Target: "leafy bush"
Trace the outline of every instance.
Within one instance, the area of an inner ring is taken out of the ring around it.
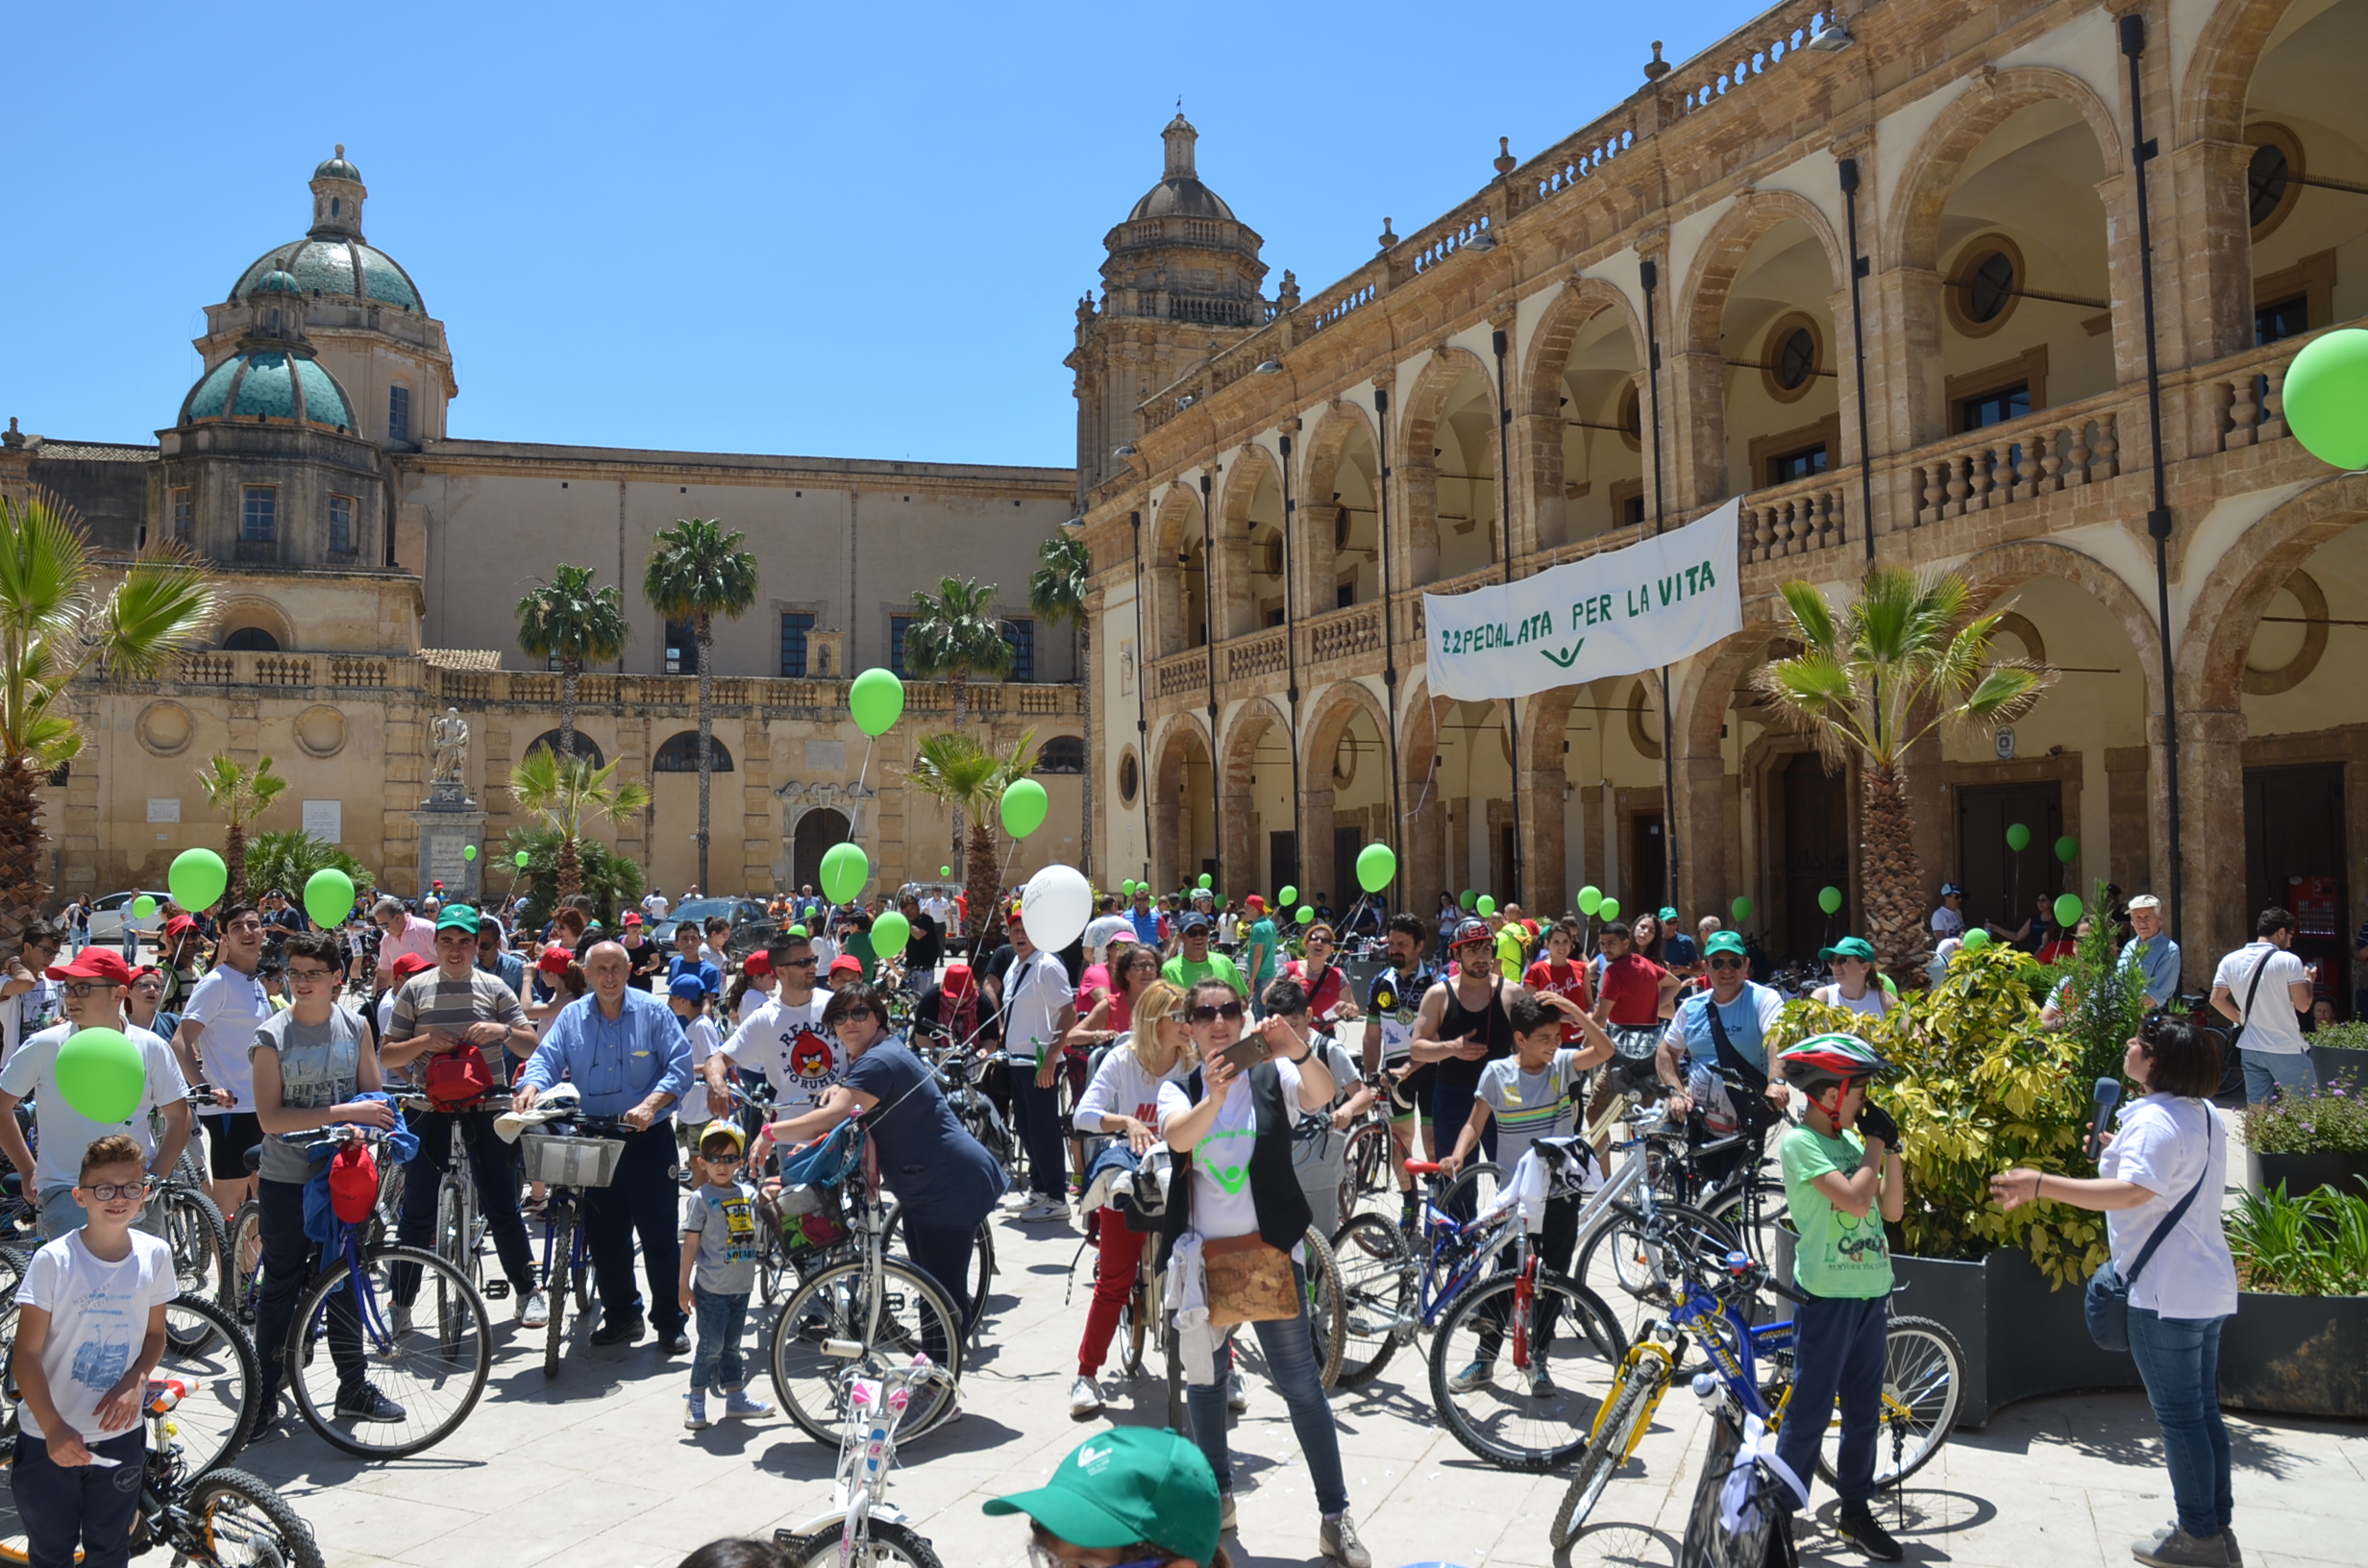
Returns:
[[[647,886],[640,867],[594,837],[579,838],[577,847],[583,893],[593,900],[595,916],[609,935],[617,934],[620,908],[636,905]],[[529,903],[523,919],[527,928],[537,928],[548,919],[557,901],[557,871],[560,836],[555,827],[511,827],[504,841],[503,853],[515,870],[514,854],[523,849],[530,855],[528,867],[516,875],[514,888],[528,895]],[[488,903],[496,902],[490,886],[500,868],[487,868]],[[506,904],[516,896],[516,892],[506,890],[498,902]]]
[[[2329,1085],[2312,1094],[2283,1092],[2266,1106],[2249,1107],[2245,1114],[2245,1141],[2257,1152],[2268,1154],[2298,1154],[2331,1152],[2368,1152],[2368,1097],[2347,1080]]]
[[[2368,1200],[2326,1187],[2290,1199],[2282,1183],[2267,1193],[2245,1192],[2237,1208],[2228,1215],[2225,1226],[2243,1288],[2295,1295],[2356,1295],[2368,1293]]]
[[[2101,882],[2088,909],[2089,933],[2079,940],[2071,956],[2056,968],[2066,988],[2064,1029],[2079,1044],[2079,1076],[2088,1085],[2106,1077],[2120,1079],[2128,1041],[2136,1033],[2149,1008],[2142,971],[2134,965],[2125,966],[2113,945],[2109,904]]]
[[[2368,1051],[2368,1021],[2355,1020],[2322,1025],[2307,1037],[2308,1044],[2317,1047]]]
[[[1910,1255],[1974,1262],[1995,1248],[2020,1246],[2057,1286],[2084,1282],[2109,1255],[2102,1216],[2056,1204],[2029,1205],[2008,1213],[1995,1204],[1986,1188],[1989,1175],[2017,1164],[2084,1177],[2096,1173],[2082,1145],[2090,1115],[2089,1081],[2081,1075],[2082,1044],[2067,1031],[2042,1031],[2027,955],[1993,947],[1956,954],[1940,987],[1906,997],[1880,1021],[1806,1001],[1788,1005],[1770,1040],[1773,1051],[1826,1029],[1857,1034],[1902,1070],[1879,1080],[1872,1096],[1900,1122],[1909,1188],[1901,1230]]]
[[[353,878],[358,888],[368,882],[369,874],[358,860],[335,846],[298,829],[257,834],[247,841],[244,854],[248,886],[255,894],[282,890],[302,908],[305,885],[314,873],[325,869],[337,869]]]

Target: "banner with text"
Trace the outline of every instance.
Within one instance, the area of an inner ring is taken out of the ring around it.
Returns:
[[[1689,526],[1617,550],[1556,566],[1528,578],[1451,596],[1424,595],[1429,689],[1434,697],[1471,700],[1518,698],[1548,689],[1670,664],[1741,629],[1738,552],[1739,497]]]

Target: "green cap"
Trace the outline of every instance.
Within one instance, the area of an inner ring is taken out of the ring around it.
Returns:
[[[438,932],[450,928],[457,928],[474,936],[479,930],[481,921],[477,909],[467,904],[452,904],[446,906],[439,915],[435,928]]]
[[[1678,919],[1679,913],[1676,908],[1669,906],[1664,906],[1658,910],[1658,920],[1665,925],[1674,922]]]
[[[1875,958],[1874,949],[1865,939],[1855,936],[1847,936],[1832,945],[1819,949],[1820,961],[1830,962],[1837,959],[1854,959],[1872,963]]]
[[[1062,1459],[1043,1487],[985,1502],[982,1511],[992,1516],[1024,1513],[1060,1539],[1090,1551],[1111,1550],[1147,1542],[1199,1563],[1212,1562],[1221,1542],[1221,1504],[1215,1475],[1198,1448],[1171,1429],[1123,1427],[1098,1433]]]
[[[1704,947],[1704,958],[1720,954],[1731,954],[1741,957],[1749,957],[1742,937],[1733,931],[1721,930],[1710,936]]]

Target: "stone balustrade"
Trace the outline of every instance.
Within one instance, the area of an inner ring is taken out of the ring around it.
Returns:
[[[2127,392],[2118,391],[1951,438],[1906,459],[1913,471],[1916,489],[1914,526],[1918,527],[2055,492],[2110,479],[2119,473],[2120,419],[2132,406]]]
[[[1287,634],[1283,628],[1278,627],[1228,644],[1225,649],[1224,679],[1234,681],[1256,678],[1283,671],[1288,661]]]
[[[2219,450],[2226,452],[2285,439],[2290,434],[2283,420],[2282,390],[2285,374],[2295,355],[2317,333],[2279,341],[2210,368],[2207,394],[2221,410]]]
[[[1338,609],[1303,623],[1310,663],[1379,654],[1382,648],[1383,623],[1380,603],[1370,602]]]
[[[1754,564],[1797,557],[1839,546],[1845,540],[1845,497],[1856,480],[1855,470],[1822,473],[1744,497],[1739,523],[1739,550],[1744,562]]]
[[[1165,698],[1207,691],[1209,683],[1209,649],[1203,647],[1165,659],[1152,666],[1152,692],[1155,697]]]

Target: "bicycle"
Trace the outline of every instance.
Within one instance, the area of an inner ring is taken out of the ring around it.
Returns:
[[[916,1387],[940,1387],[950,1397],[954,1380],[923,1354],[877,1379],[863,1377],[851,1367],[844,1375],[848,1414],[830,1507],[795,1529],[777,1530],[774,1540],[793,1568],[824,1568],[827,1565],[904,1565],[908,1568],[943,1568],[929,1541],[917,1532],[909,1516],[885,1502],[888,1479]]]
[[[188,1413],[191,1389],[176,1376],[149,1380],[143,1413],[151,1428],[129,1545],[134,1556],[160,1547],[172,1552],[174,1563],[221,1568],[254,1564],[283,1565],[286,1568],[327,1568],[310,1526],[270,1485],[247,1472],[192,1462],[183,1454],[179,1434]],[[0,1563],[27,1563],[31,1560],[24,1535],[13,1533],[0,1539]]]
[[[482,1246],[488,1228],[476,1185],[470,1144],[456,1115],[449,1131],[449,1148],[446,1165],[437,1187],[432,1249],[463,1273],[487,1299],[501,1300],[510,1290],[507,1280],[486,1281],[483,1276]],[[423,1118],[445,1109],[420,1094],[405,1094],[397,1103],[407,1117]],[[455,1110],[504,1114],[511,1106],[507,1093],[497,1093]]]
[[[1424,1195],[1413,1230],[1372,1213],[1354,1215],[1336,1232],[1330,1243],[1342,1283],[1342,1362],[1333,1385],[1353,1390],[1379,1375],[1398,1347],[1434,1329],[1452,1300],[1483,1271],[1512,1237],[1503,1224],[1482,1225],[1474,1220],[1503,1172],[1492,1164],[1475,1163],[1435,1194]],[[1409,1161],[1406,1167],[1418,1177],[1437,1174],[1438,1162]]]
[[[546,1197],[541,1218],[540,1276],[548,1311],[543,1370],[547,1380],[557,1377],[565,1336],[566,1309],[571,1299],[580,1317],[590,1312],[594,1299],[594,1280],[587,1235],[582,1222],[582,1190],[609,1186],[623,1155],[625,1123],[617,1119],[566,1114],[563,1099],[549,1102],[556,1115],[520,1130],[519,1139],[528,1181],[545,1183]]]

